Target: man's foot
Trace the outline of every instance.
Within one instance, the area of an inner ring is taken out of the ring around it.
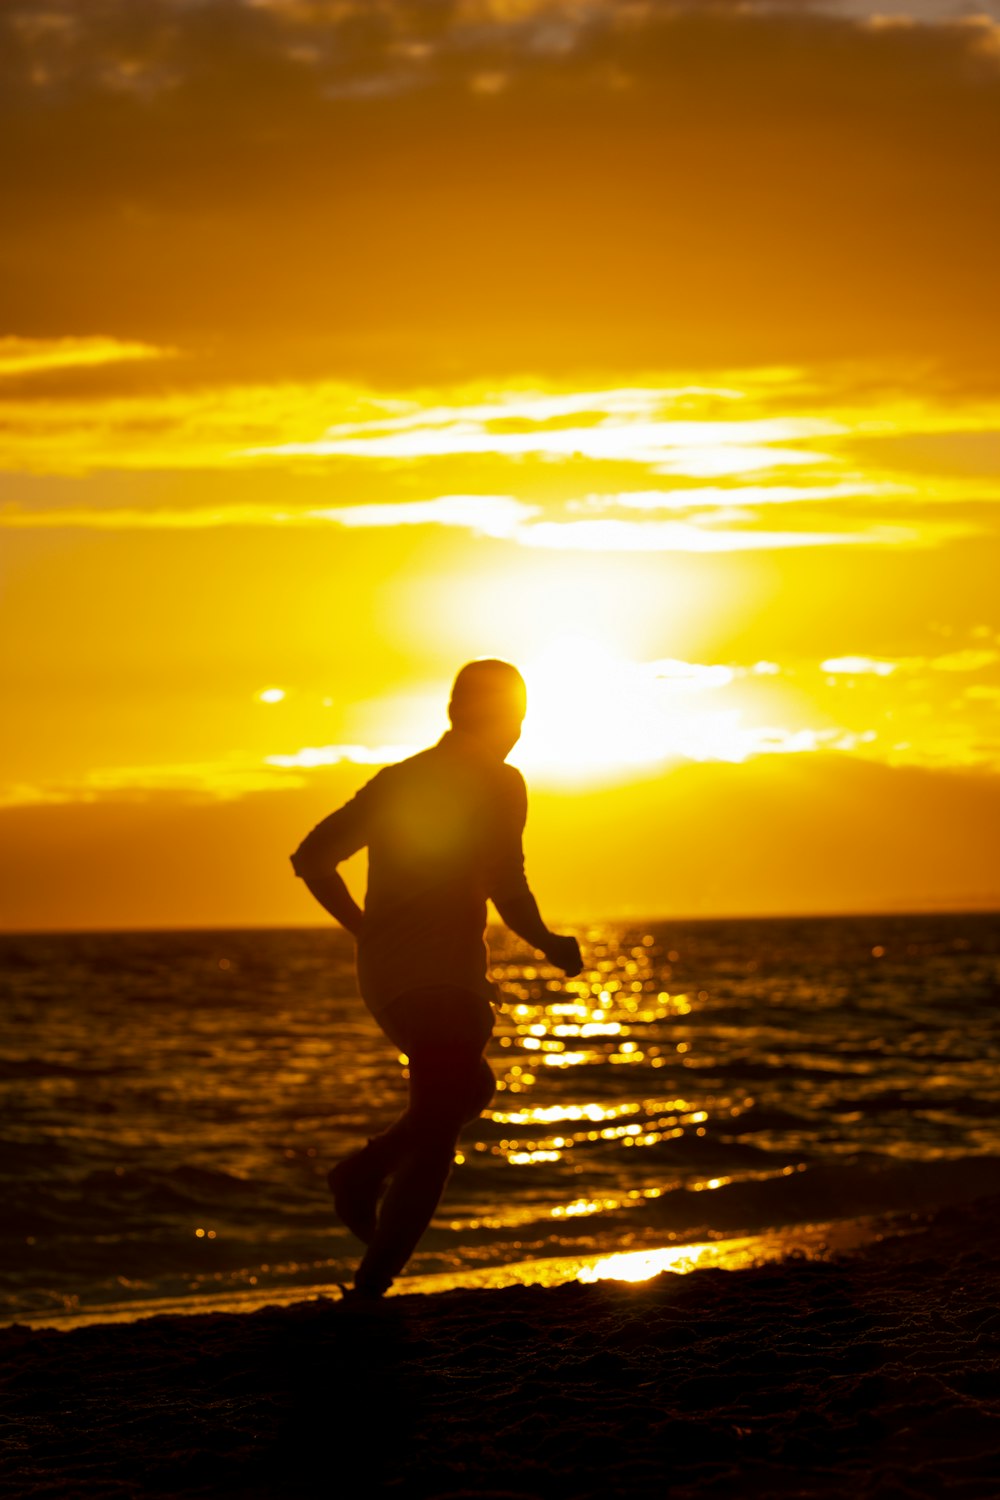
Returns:
[[[398,1310],[391,1301],[387,1301],[382,1294],[342,1283],[336,1283],[341,1295],[334,1304],[334,1308],[342,1315],[351,1313],[380,1317]]]
[[[327,1175],[328,1185],[333,1196],[335,1212],[343,1224],[363,1243],[369,1244],[376,1233],[378,1201],[384,1180],[373,1173],[370,1159],[365,1159],[365,1147],[342,1159]]]

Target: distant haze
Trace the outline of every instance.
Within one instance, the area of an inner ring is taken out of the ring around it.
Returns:
[[[816,759],[793,769],[767,761],[743,767],[688,767],[667,776],[589,795],[543,791],[533,799],[526,842],[529,868],[541,901],[552,914],[580,922],[615,916],[757,915],[885,910],[1000,908],[995,851],[1000,840],[1000,792],[994,782],[964,774],[899,771]],[[327,920],[292,873],[287,857],[308,827],[347,794],[350,783],[341,776],[321,793],[255,793],[234,801],[192,804],[170,799],[8,811],[6,864],[0,894],[8,928],[140,928],[307,924]],[[359,893],[364,883],[364,856],[344,867],[350,883]],[[846,816],[845,808],[879,809],[867,818]],[[936,857],[928,858],[929,830],[934,830]]]

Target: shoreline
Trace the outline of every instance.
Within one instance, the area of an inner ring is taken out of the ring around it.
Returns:
[[[514,1286],[555,1287],[578,1281],[587,1284],[604,1280],[638,1283],[664,1271],[682,1275],[705,1269],[744,1270],[791,1256],[825,1260],[838,1253],[857,1250],[888,1235],[911,1233],[915,1215],[903,1213],[783,1226],[767,1232],[571,1256],[537,1257],[507,1264],[398,1278],[387,1296],[437,1296],[457,1290],[501,1290]],[[163,1316],[190,1317],[213,1313],[248,1314],[271,1308],[287,1308],[311,1302],[337,1300],[336,1283],[238,1290],[107,1304],[72,1312],[37,1313],[0,1319],[0,1333],[16,1327],[67,1332],[86,1327],[125,1325]]]
[[[1000,1457],[1000,1313],[995,1302],[1000,1260],[1000,1194],[910,1220],[910,1229],[820,1258],[794,1254],[741,1270],[702,1268],[631,1284],[614,1281],[397,1294],[372,1315],[324,1301],[242,1313],[202,1313],[56,1331],[15,1327],[0,1331],[9,1443],[0,1474],[10,1492],[26,1497],[166,1494],[256,1500],[349,1491],[430,1498],[488,1493],[560,1500],[605,1497],[798,1496],[986,1496],[994,1492]]]

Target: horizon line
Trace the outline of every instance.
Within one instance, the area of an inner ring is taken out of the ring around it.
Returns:
[[[833,921],[863,918],[1000,916],[1000,897],[989,897],[984,905],[867,908],[797,912],[682,913],[633,915],[585,918],[558,917],[559,924],[582,928],[602,923],[636,926],[671,923]],[[185,925],[154,927],[141,925],[120,927],[0,928],[0,938],[47,936],[102,936],[274,932],[311,932],[330,931],[347,935],[347,931],[333,921],[326,923],[255,923],[197,926]],[[504,928],[503,922],[491,920],[487,929]]]

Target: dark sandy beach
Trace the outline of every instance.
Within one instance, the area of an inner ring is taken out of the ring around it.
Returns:
[[[641,1283],[521,1287],[393,1298],[377,1316],[350,1313],[331,1301],[249,1313],[171,1317],[64,1332],[13,1327],[0,1334],[4,1373],[4,1492],[24,1496],[291,1496],[340,1495],[600,1497],[613,1496],[962,1496],[982,1500],[1000,1493],[1000,1311],[997,1306],[1000,1195],[919,1221],[908,1219],[863,1251],[826,1260],[794,1259],[743,1271],[703,1270]]]

